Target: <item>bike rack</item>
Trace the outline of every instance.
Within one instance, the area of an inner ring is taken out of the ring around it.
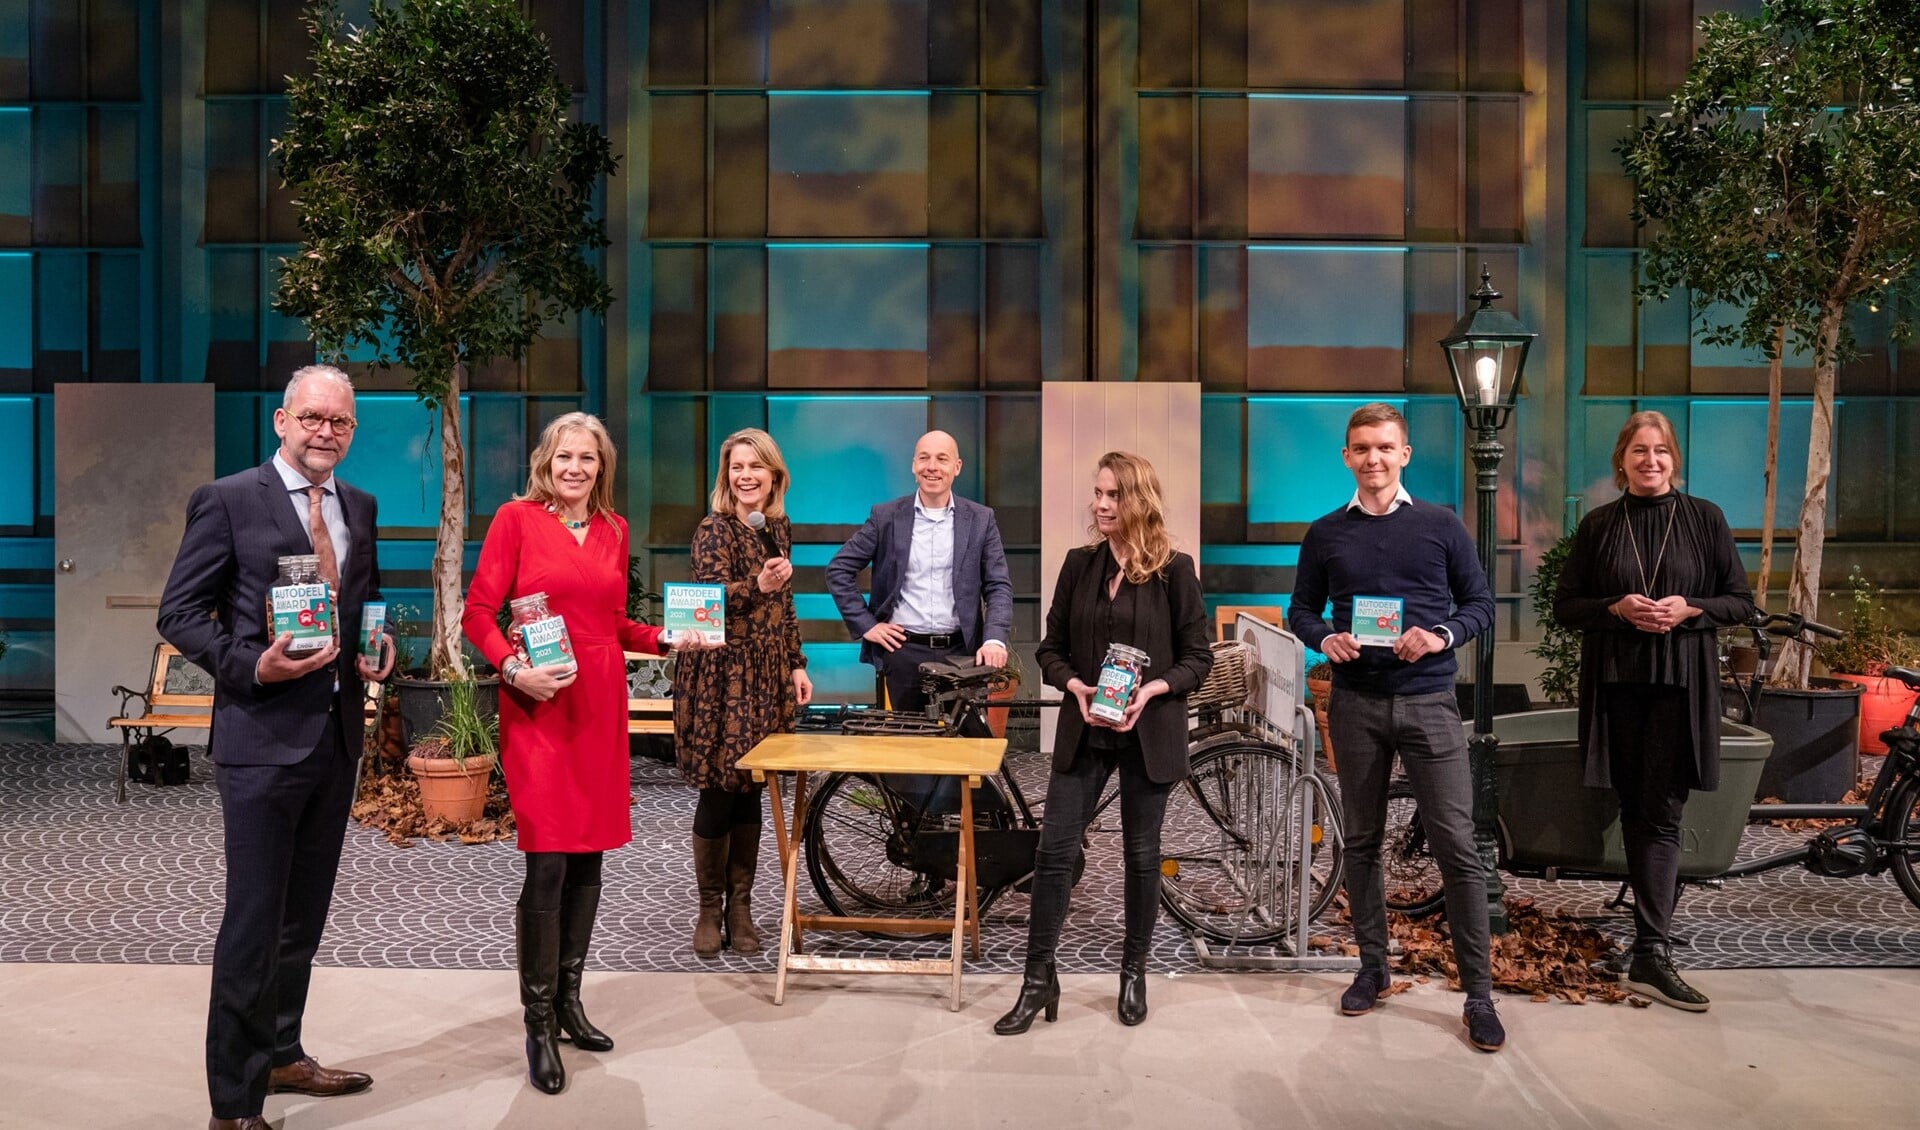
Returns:
[[[1338,954],[1319,954],[1311,950],[1312,853],[1309,849],[1316,814],[1322,807],[1336,818],[1320,822],[1331,834],[1335,851],[1344,848],[1336,801],[1314,768],[1317,736],[1311,708],[1296,704],[1293,732],[1283,732],[1255,712],[1254,717],[1278,742],[1304,754],[1305,770],[1289,788],[1282,811],[1298,817],[1286,819],[1286,835],[1270,840],[1262,866],[1263,873],[1269,873],[1283,844],[1295,852],[1299,866],[1282,870],[1281,904],[1294,906],[1295,927],[1292,936],[1279,942],[1280,954],[1237,953],[1234,943],[1212,943],[1203,932],[1193,931],[1188,934],[1202,968],[1221,970],[1257,970],[1287,972],[1334,972],[1359,970],[1361,959]]]

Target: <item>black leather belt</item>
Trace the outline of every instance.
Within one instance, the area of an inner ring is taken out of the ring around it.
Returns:
[[[962,640],[957,631],[940,633],[920,633],[906,630],[905,637],[907,642],[937,650],[944,650],[959,646]]]

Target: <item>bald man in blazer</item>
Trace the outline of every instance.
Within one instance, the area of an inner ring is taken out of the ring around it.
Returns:
[[[952,485],[962,466],[954,437],[936,429],[917,441],[912,464],[917,489],[914,493],[873,507],[866,522],[832,559],[826,570],[827,585],[852,637],[862,640],[861,659],[877,667],[894,709],[920,711],[927,705],[916,678],[919,663],[965,653],[981,664],[997,667],[1006,664],[1012,614],[1012,587],[1000,534],[991,508],[953,494]],[[870,598],[859,591],[858,574],[871,565]]]
[[[273,423],[282,444],[271,461],[198,488],[190,500],[183,539],[161,600],[157,626],[162,636],[214,677],[215,689],[209,747],[222,804],[226,869],[225,908],[214,952],[206,1052],[212,1130],[263,1130],[262,1107],[268,1092],[329,1096],[365,1090],[373,1081],[365,1074],[324,1068],[303,1050],[301,1027],[313,960],[327,918],[363,741],[363,682],[387,677],[393,661],[389,643],[378,670],[356,654],[365,601],[379,596],[375,500],[332,474],[350,445],[355,424],[353,388],[345,373],[318,364],[294,372]],[[288,653],[289,634],[271,637],[265,606],[282,556],[319,556],[322,574],[333,583],[339,643],[307,656]]]

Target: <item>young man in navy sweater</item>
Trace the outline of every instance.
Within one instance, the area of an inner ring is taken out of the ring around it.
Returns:
[[[1330,737],[1338,753],[1347,889],[1363,967],[1340,1001],[1343,1015],[1364,1015],[1388,989],[1386,917],[1380,859],[1390,773],[1396,752],[1402,760],[1444,881],[1447,918],[1466,1002],[1463,1017],[1471,1044],[1483,1051],[1498,1051],[1506,1037],[1491,1000],[1488,913],[1483,866],[1473,843],[1472,793],[1466,744],[1455,699],[1456,648],[1492,626],[1494,603],[1474,546],[1458,516],[1442,507],[1413,499],[1400,482],[1412,453],[1404,416],[1391,405],[1375,403],[1357,409],[1349,419],[1343,457],[1358,486],[1350,503],[1312,523],[1302,543],[1288,618],[1293,633],[1332,661],[1334,692],[1329,709]],[[1356,635],[1353,612],[1358,597],[1367,613]]]

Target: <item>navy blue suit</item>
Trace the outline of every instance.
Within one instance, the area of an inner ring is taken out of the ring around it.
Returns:
[[[338,619],[342,648],[336,664],[290,682],[257,685],[255,667],[270,643],[265,602],[282,556],[312,554],[312,540],[272,462],[197,488],[189,502],[185,533],[162,597],[157,625],[160,635],[215,678],[214,706],[208,744],[222,801],[226,860],[226,906],[215,951],[207,1040],[208,1087],[215,1117],[234,1118],[260,1114],[271,1068],[302,1059],[300,1028],[312,963],[328,913],[363,736],[362,685],[355,662],[364,602],[379,595],[374,497],[334,479],[351,546],[339,563]]]
[[[891,621],[904,584],[915,524],[915,493],[873,507],[866,522],[831,560],[826,570],[827,584],[852,637],[858,639],[880,622]],[[988,638],[1008,643],[1011,634],[1012,588],[1002,540],[990,507],[953,495],[953,614],[960,640],[946,652],[973,655]],[[941,657],[910,643],[892,654],[863,639],[860,657],[886,675],[895,668],[909,684],[920,660]],[[870,597],[863,598],[858,586],[858,574],[871,564]],[[899,689],[893,688],[896,708],[914,708],[913,702],[901,703]]]

